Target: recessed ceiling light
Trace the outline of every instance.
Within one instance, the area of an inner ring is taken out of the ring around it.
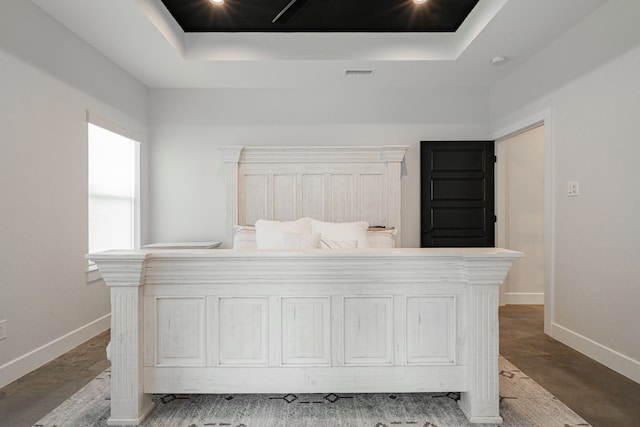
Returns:
[[[427,0],[414,0],[412,1],[416,4],[422,4],[427,2]]]
[[[224,0],[209,0],[209,2],[215,5],[222,5],[224,2]]]

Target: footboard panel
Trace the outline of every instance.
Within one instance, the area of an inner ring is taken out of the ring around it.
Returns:
[[[459,359],[464,358],[463,336],[457,334],[459,327],[465,328],[465,319],[457,319],[458,301],[463,304],[465,298],[445,295],[333,295],[321,296],[145,296],[144,366],[152,367],[173,366],[291,366],[388,366],[453,365]]]
[[[492,248],[474,249],[425,249],[287,252],[283,251],[114,251],[91,256],[112,291],[112,410],[110,424],[137,424],[150,409],[149,393],[214,393],[461,392],[460,406],[472,422],[500,422],[498,387],[498,290],[511,264],[522,253]]]

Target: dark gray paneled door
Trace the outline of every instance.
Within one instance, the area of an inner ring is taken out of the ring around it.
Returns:
[[[421,141],[421,247],[494,247],[494,212],[494,141]]]

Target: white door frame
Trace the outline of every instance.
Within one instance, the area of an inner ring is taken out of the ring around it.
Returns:
[[[550,335],[554,309],[554,284],[555,214],[555,187],[553,133],[552,120],[552,110],[549,108],[515,122],[510,125],[492,132],[490,138],[496,141],[496,155],[498,159],[496,167],[496,213],[497,217],[496,230],[496,247],[505,247],[505,228],[504,219],[506,214],[505,195],[505,166],[503,161],[505,152],[504,140],[538,126],[544,125],[544,274],[544,332]],[[501,288],[501,300],[504,300],[504,288]]]

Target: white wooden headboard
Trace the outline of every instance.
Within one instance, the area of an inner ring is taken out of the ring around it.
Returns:
[[[342,222],[363,220],[369,222],[370,226],[384,226],[397,228],[396,246],[401,247],[401,164],[408,146],[373,146],[257,147],[230,146],[221,148],[226,166],[227,194],[227,239],[232,242],[234,225],[249,225],[260,219],[287,221],[306,216],[325,221]]]

